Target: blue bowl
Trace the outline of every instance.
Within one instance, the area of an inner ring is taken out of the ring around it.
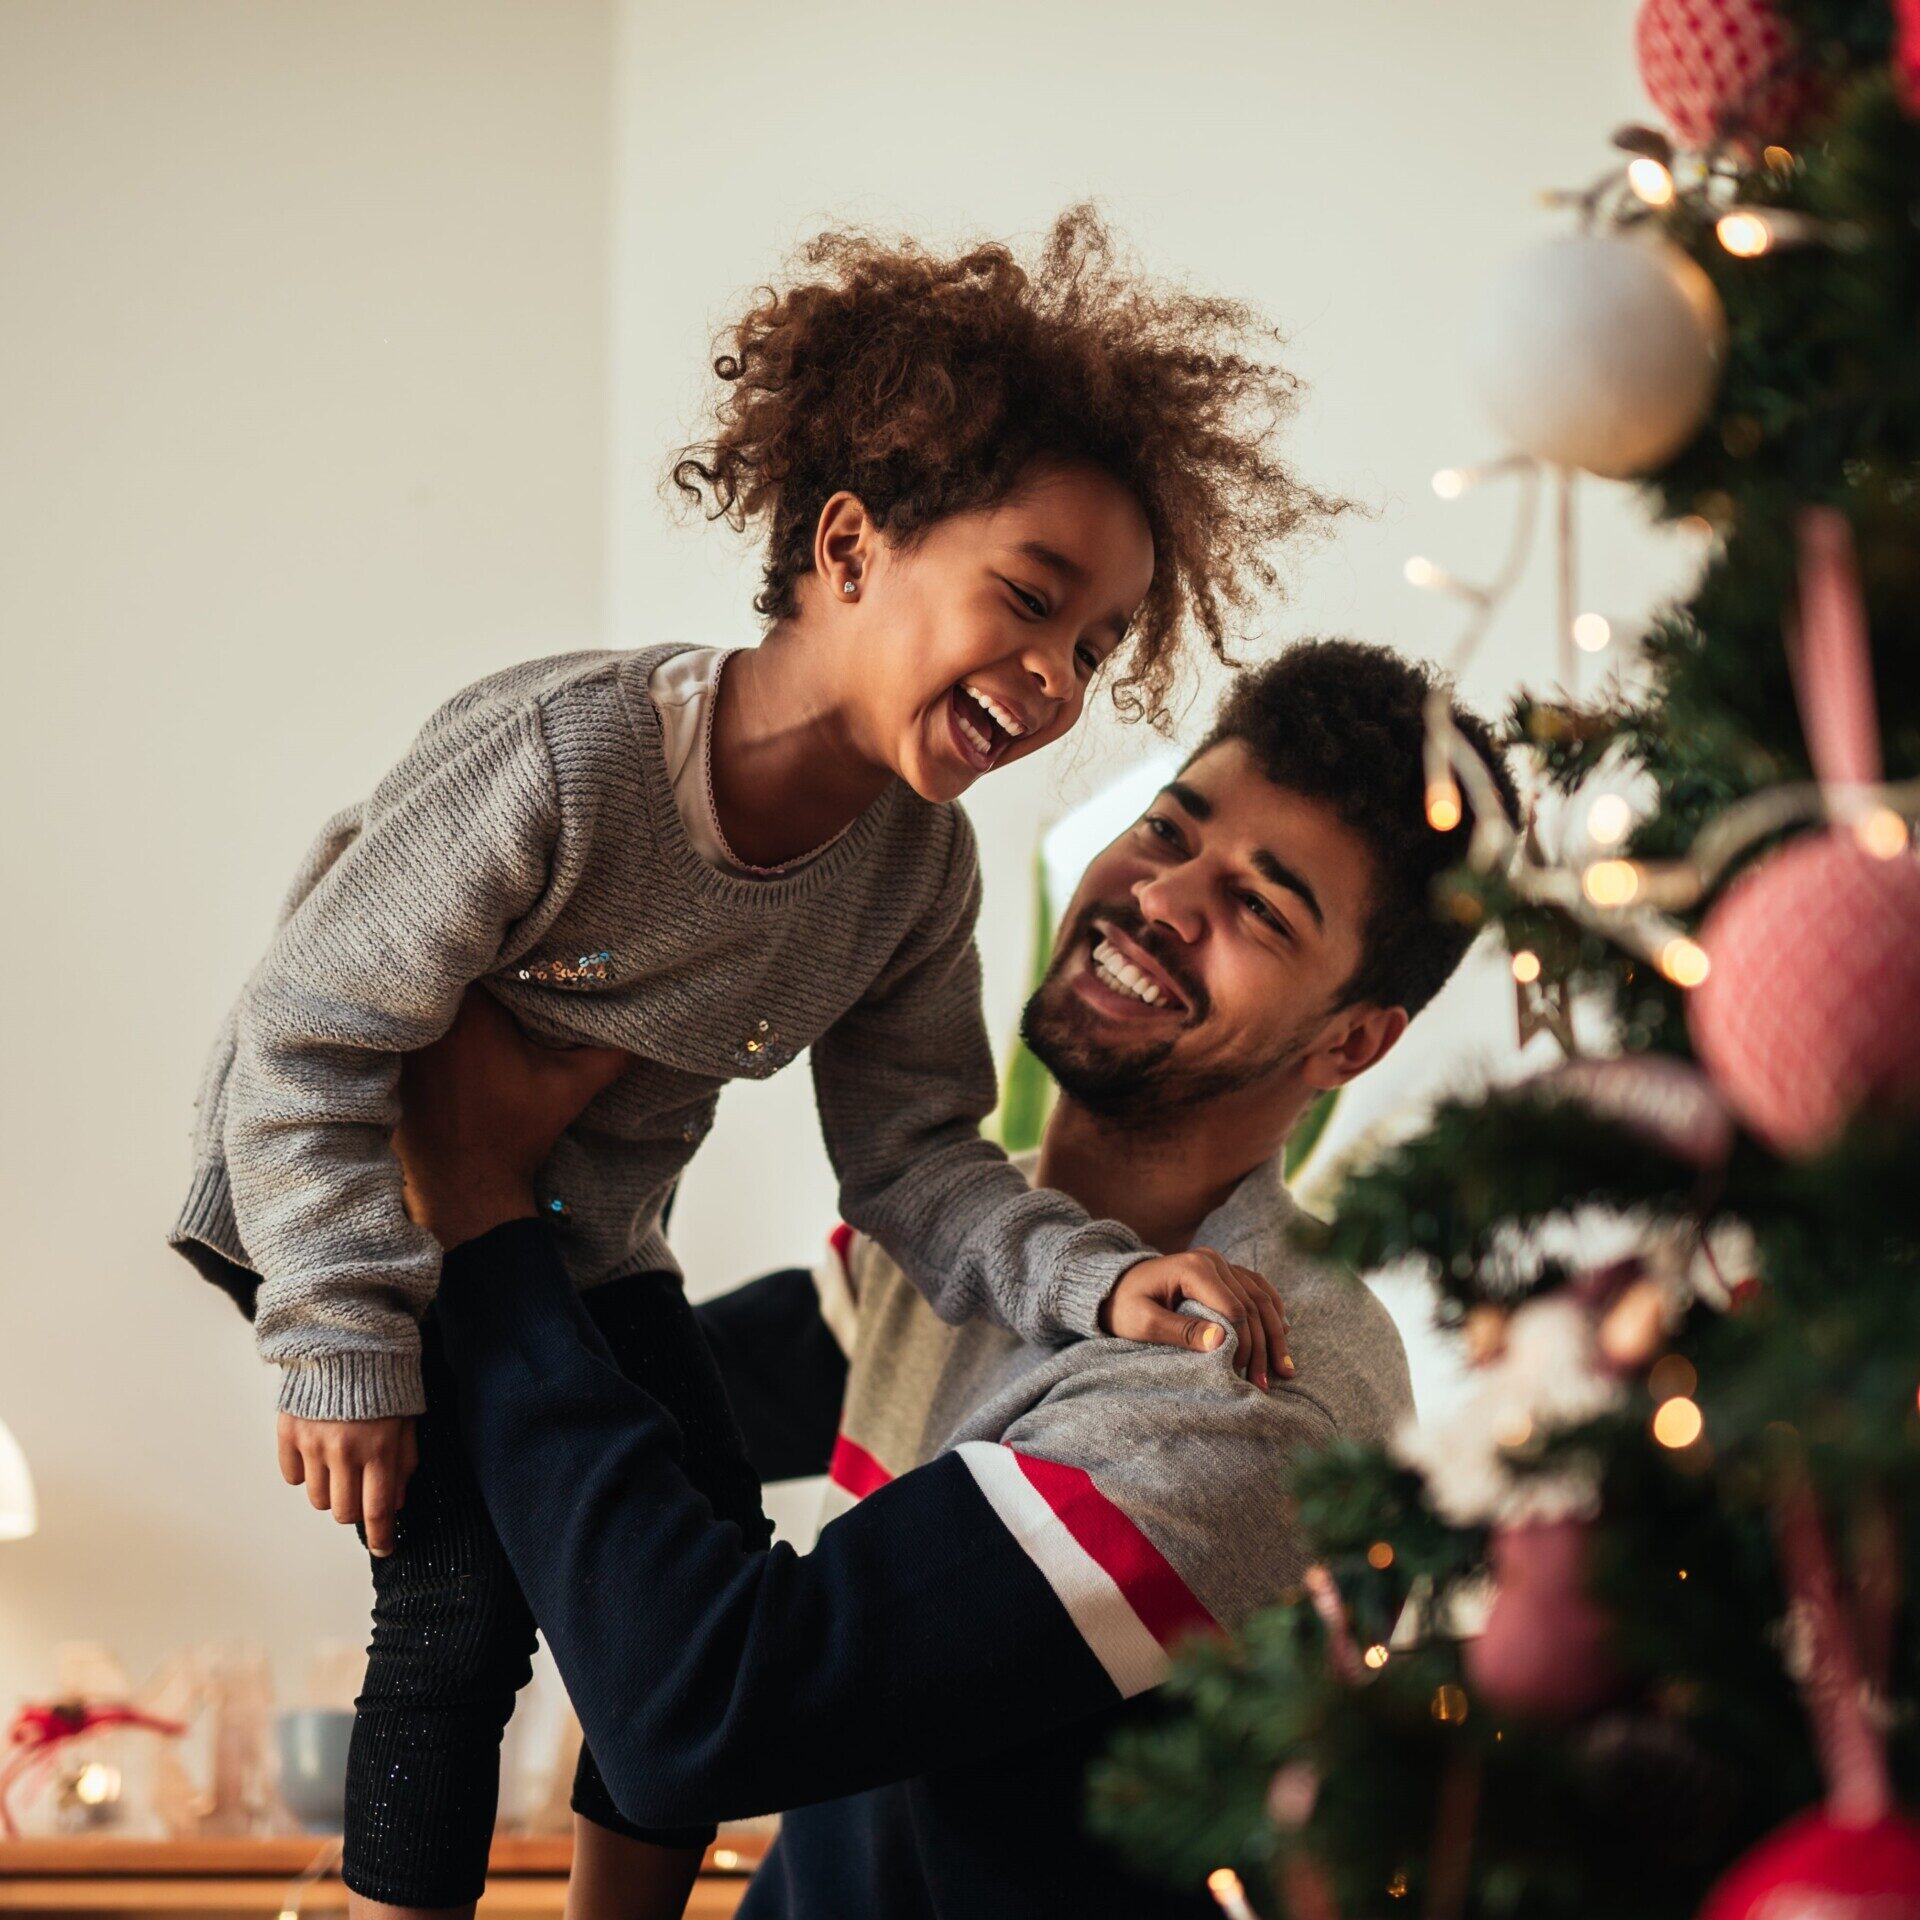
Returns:
[[[280,1790],[283,1801],[307,1832],[337,1834],[343,1829],[348,1750],[355,1715],[350,1709],[294,1709],[279,1714],[275,1725],[280,1768]]]

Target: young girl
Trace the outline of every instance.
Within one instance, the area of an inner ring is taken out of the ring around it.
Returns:
[[[403,1056],[441,1035],[476,982],[537,1039],[626,1050],[634,1063],[567,1134],[546,1170],[543,1203],[620,1363],[676,1412],[692,1473],[720,1512],[763,1540],[757,1488],[674,1271],[660,1213],[731,1078],[766,1078],[807,1047],[845,1219],[886,1246],[945,1319],[986,1313],[1026,1338],[1191,1336],[1180,1300],[1200,1299],[1244,1329],[1239,1355],[1258,1384],[1286,1361],[1279,1311],[1259,1280],[1204,1255],[1154,1256],[1122,1229],[1028,1184],[977,1131],[995,1096],[972,933],[980,892],[972,833],[955,800],[979,778],[1068,732],[1097,676],[1134,712],[1158,709],[1188,629],[1222,647],[1226,615],[1269,581],[1267,549],[1324,506],[1279,465],[1271,443],[1293,387],[1252,348],[1246,310],[1146,283],[1119,266],[1093,217],[1065,216],[1033,273],[996,245],[951,258],[838,234],[814,242],[795,285],[763,295],[719,356],[718,432],[674,468],[684,492],[767,539],[760,645],[732,652],[673,643],[539,661],[492,676],[451,699],[369,797],[325,828],[214,1053],[199,1105],[198,1167],[173,1240],[253,1314],[262,1353],[281,1367],[282,1472],[339,1521],[361,1523],[374,1554],[375,1628],[352,1748],[344,1873],[360,1913],[469,1911],[482,1886],[497,1797],[497,1747],[535,1630],[465,1468],[430,1312],[440,1249],[409,1217],[392,1141]],[[574,1914],[677,1914],[706,1835],[641,1833],[621,1818],[583,1755]],[[1134,982],[1144,1039],[1187,1016],[1146,979]],[[605,1599],[644,1614],[644,1593]]]

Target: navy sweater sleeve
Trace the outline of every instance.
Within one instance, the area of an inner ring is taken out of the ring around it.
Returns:
[[[800,1478],[827,1472],[849,1373],[846,1359],[821,1314],[813,1276],[802,1269],[768,1274],[693,1309],[718,1366],[754,1470],[763,1483]]]
[[[486,1502],[617,1805],[639,1825],[676,1827],[834,1798],[1010,1747],[1115,1703],[1120,1696],[1034,1563],[998,1518],[960,1458],[949,1454],[890,1483],[826,1528],[812,1552],[751,1551],[690,1486],[679,1466],[679,1433],[663,1406],[623,1378],[579,1304],[543,1224],[528,1219],[499,1227],[448,1255],[437,1307],[458,1387],[460,1416]]]

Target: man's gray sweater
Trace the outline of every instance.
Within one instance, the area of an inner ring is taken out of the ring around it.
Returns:
[[[708,865],[690,845],[673,798],[648,677],[676,646],[532,662],[483,680],[442,707],[368,800],[329,821],[295,879],[274,938],[218,1039],[200,1092],[193,1185],[170,1239],[208,1272],[235,1264],[260,1276],[255,1320],[261,1353],[284,1368],[281,1408],[308,1418],[373,1418],[422,1410],[417,1325],[438,1284],[439,1246],[407,1217],[393,1149],[400,1057],[445,1033],[468,986],[482,982],[537,1039],[627,1049],[636,1064],[568,1129],[543,1173],[542,1198],[566,1211],[563,1245],[576,1286],[672,1264],[658,1216],[731,1078],[766,1078],[807,1048],[844,1217],[891,1252],[944,1320],[987,1314],[1023,1338],[1049,1340],[1096,1331],[1099,1306],[1123,1270],[1148,1252],[1129,1232],[1027,1182],[977,1130],[996,1097],[973,934],[980,883],[972,831],[958,806],[928,804],[897,780],[819,859],[780,879],[735,878]]]

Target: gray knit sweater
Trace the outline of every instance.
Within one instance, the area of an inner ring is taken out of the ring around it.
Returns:
[[[255,1318],[261,1353],[284,1368],[281,1408],[309,1418],[371,1418],[422,1410],[417,1323],[437,1287],[440,1248],[406,1216],[393,1150],[400,1057],[445,1032],[467,987],[482,981],[536,1038],[627,1049],[637,1061],[564,1135],[542,1176],[542,1199],[565,1203],[567,1263],[577,1286],[672,1263],[658,1214],[732,1078],[766,1078],[810,1046],[816,1097],[846,1219],[891,1251],[944,1320],[987,1314],[1026,1339],[1054,1340],[1095,1331],[1099,1306],[1122,1271],[1148,1251],[1117,1222],[1095,1222],[1059,1193],[1034,1190],[977,1129],[996,1097],[973,934],[980,886],[971,829],[958,806],[927,804],[897,781],[817,860],[781,879],[740,879],[715,870],[688,843],[668,778],[649,676],[676,646],[530,662],[479,682],[442,707],[368,800],[331,820],[300,869],[275,936],[218,1039],[200,1092],[193,1185],[170,1239],[210,1273],[231,1262],[260,1276]]]

